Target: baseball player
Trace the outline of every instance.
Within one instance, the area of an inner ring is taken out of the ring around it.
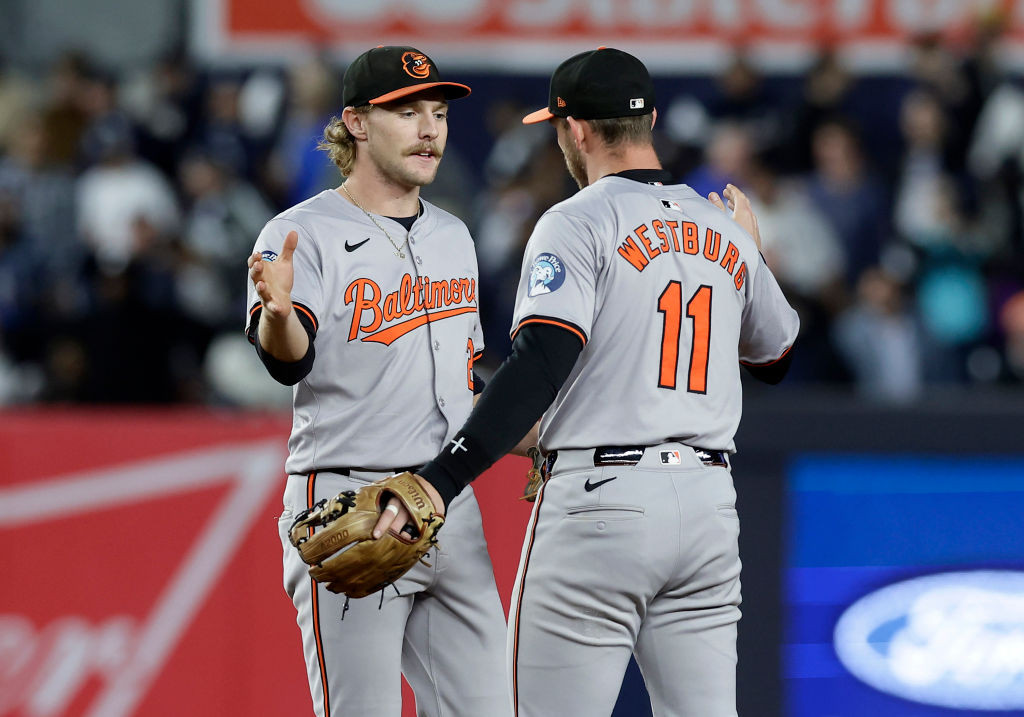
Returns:
[[[720,717],[735,714],[736,625],[740,615],[738,522],[729,463],[741,411],[740,364],[758,378],[774,384],[786,373],[799,322],[760,254],[755,239],[727,214],[717,194],[710,203],[662,170],[651,143],[655,96],[647,69],[637,58],[605,47],[573,56],[552,75],[548,107],[526,116],[524,123],[551,122],[580,193],[548,210],[538,222],[526,248],[514,315],[512,353],[491,381],[465,426],[419,474],[446,506],[541,414],[540,442],[549,476],[537,499],[528,528],[510,613],[507,653],[516,715],[609,715],[631,654],[636,655],[657,716]],[[724,192],[734,210],[745,207],[748,229],[757,227],[742,194],[732,186]],[[394,518],[383,516],[376,529],[405,525],[401,510]]]
[[[387,46],[369,50],[350,64],[343,80],[344,112],[326,127],[321,145],[347,178],[338,189],[324,191],[278,215],[262,230],[250,259],[248,336],[272,377],[294,387],[294,417],[286,466],[288,474],[279,526],[284,554],[284,585],[296,608],[315,714],[321,717],[356,715],[399,717],[402,673],[416,693],[417,714],[442,717],[509,714],[504,656],[505,621],[484,539],[478,505],[471,491],[460,494],[449,506],[444,543],[427,566],[419,565],[384,593],[351,601],[314,582],[286,534],[296,515],[318,501],[427,461],[449,440],[468,415],[481,385],[472,368],[483,347],[477,304],[477,264],[470,234],[460,220],[418,197],[420,188],[433,180],[446,145],[448,101],[470,94],[468,86],[441,80],[433,60],[415,48]]]

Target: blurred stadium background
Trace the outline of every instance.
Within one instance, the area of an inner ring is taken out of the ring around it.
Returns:
[[[480,367],[485,374],[503,359],[522,248],[538,215],[574,190],[550,130],[519,125],[524,112],[545,104],[549,71],[569,54],[600,45],[620,46],[647,61],[657,79],[659,152],[666,167],[702,194],[736,182],[755,200],[766,258],[803,320],[791,375],[777,388],[749,384],[735,462],[742,526],[745,600],[740,642],[740,714],[796,717],[932,716],[1024,713],[1024,174],[1024,3],[1017,0],[302,0],[3,0],[0,6],[0,523],[5,580],[0,588],[0,715],[306,715],[308,696],[291,608],[280,587],[277,539],[270,519],[277,514],[291,391],[270,381],[243,336],[246,257],[262,224],[282,209],[338,182],[336,170],[314,146],[326,121],[337,112],[345,64],[373,44],[414,44],[474,93],[451,107],[449,145],[437,180],[423,195],[463,218],[476,238],[487,349]],[[527,510],[516,500],[524,465],[507,458],[479,483],[500,587],[507,602]],[[638,674],[630,670],[615,715],[649,715]]]

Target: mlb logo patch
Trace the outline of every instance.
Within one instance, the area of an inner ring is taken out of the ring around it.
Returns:
[[[639,109],[644,108],[645,102],[643,98],[631,98],[630,101],[630,109]]]
[[[675,201],[662,199],[661,201],[663,208],[677,211],[682,212],[680,205]]]
[[[681,460],[680,451],[676,450],[668,450],[660,452],[661,463],[664,465],[677,465],[681,464]]]

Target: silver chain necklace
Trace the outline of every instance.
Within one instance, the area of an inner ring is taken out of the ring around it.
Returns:
[[[403,259],[406,257],[404,250],[409,240],[411,233],[411,228],[407,231],[405,239],[401,246],[396,243],[388,231],[378,222],[374,216],[359,204],[347,188],[346,183],[342,183],[341,187],[353,204],[363,212],[385,235],[394,248],[397,257]],[[419,215],[419,209],[418,207],[417,218]]]

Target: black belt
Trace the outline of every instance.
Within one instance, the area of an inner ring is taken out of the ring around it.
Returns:
[[[594,467],[618,465],[634,465],[638,464],[649,446],[605,446],[594,449]],[[692,447],[688,446],[705,466],[715,466],[728,467],[726,452],[719,450],[711,450]],[[546,458],[542,472],[545,477],[549,476],[557,457],[557,451],[552,451]]]
[[[644,452],[650,446],[604,446],[594,449],[594,466],[635,466],[644,456]],[[693,450],[700,462],[707,466],[729,466],[725,461],[725,451],[710,451],[705,448],[695,448],[691,446],[686,446]]]
[[[339,474],[345,476],[350,476],[352,472],[392,473],[397,474],[405,472],[416,473],[422,466],[390,469],[353,467],[341,468],[329,468],[319,469],[309,472],[318,474],[325,473]]]

